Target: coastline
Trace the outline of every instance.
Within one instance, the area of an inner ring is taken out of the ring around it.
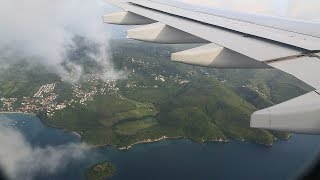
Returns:
[[[35,114],[34,113],[22,112],[16,112],[4,111],[0,111],[0,115],[3,114],[18,114],[31,115],[36,117],[40,120],[43,125],[47,126],[52,128],[59,129],[68,133],[70,133],[76,136],[81,140],[82,140],[82,138],[80,134],[76,132],[67,130],[67,129],[60,128],[46,123],[40,118]]]
[[[192,140],[189,138],[181,136],[173,137],[169,137],[165,135],[155,139],[147,139],[136,142],[131,144],[127,146],[119,147],[115,145],[110,144],[98,145],[88,145],[91,146],[93,148],[99,148],[109,146],[117,149],[123,151],[131,149],[135,145],[142,144],[159,142],[163,140],[178,139],[185,139]],[[2,111],[4,112],[0,112],[0,114],[20,114],[31,115],[37,117],[41,122],[43,124],[49,127],[59,129],[68,133],[70,133],[76,136],[81,140],[79,141],[83,141],[82,137],[79,133],[62,128],[51,125],[47,123],[37,116],[36,114],[24,112],[18,112]],[[199,143],[208,143],[212,142],[223,143],[228,143],[229,141],[229,139],[225,139],[219,138],[220,139],[209,140],[205,141],[204,139],[203,141]],[[273,143],[271,144],[265,144],[256,142],[252,142],[254,143],[266,146],[267,147],[272,147]],[[233,140],[245,142],[249,140],[241,139],[235,139]],[[291,136],[289,136],[289,137],[284,140],[288,140]]]
[[[55,126],[47,123],[37,116],[36,116],[41,122],[43,124],[46,126],[53,128],[58,129],[67,133],[70,133],[76,136],[80,139],[81,142],[82,140],[82,138],[80,134],[74,131],[70,131],[66,129],[58,127]]]
[[[141,144],[151,143],[158,142],[163,140],[178,139],[186,139],[190,140],[191,139],[186,137],[180,136],[174,137],[162,136],[159,138],[155,139],[151,140],[153,139],[148,139],[137,142],[127,146],[118,148],[120,150],[127,150],[131,149],[134,145]],[[227,139],[223,139],[221,138],[219,139],[207,141],[202,141],[202,143],[216,142],[223,143],[227,143],[230,141]]]
[[[160,136],[162,137],[158,138],[151,140],[153,139],[148,139],[136,142],[136,143],[131,144],[127,146],[122,147],[118,147],[117,149],[122,150],[127,150],[131,149],[134,145],[141,144],[152,143],[157,142],[168,139],[185,139],[185,137],[174,137]]]
[[[23,114],[36,116],[37,115],[33,113],[23,112],[16,112],[4,111],[0,111],[0,114]]]
[[[126,146],[121,147],[117,147],[116,145],[107,144],[103,145],[93,145],[92,148],[112,147],[121,151],[131,150],[130,149],[134,146],[139,144],[143,144],[159,142],[165,140],[171,140],[184,139],[193,141],[189,138],[181,136],[171,137],[165,136],[161,136],[161,137],[154,139],[147,139],[136,142]],[[231,140],[227,139],[223,139],[222,138],[218,139],[206,141],[202,141],[201,143],[198,142],[199,144],[204,143],[216,142],[219,143],[227,143]]]

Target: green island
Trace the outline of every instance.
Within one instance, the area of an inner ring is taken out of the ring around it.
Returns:
[[[45,124],[79,134],[83,141],[93,146],[111,145],[120,149],[127,149],[138,143],[145,143],[157,141],[168,138],[187,138],[199,143],[215,141],[222,142],[233,140],[249,141],[270,146],[277,139],[287,139],[290,134],[249,128],[250,115],[255,111],[284,101],[302,94],[310,90],[308,86],[291,76],[274,69],[264,70],[220,70],[187,65],[171,62],[168,57],[174,52],[189,48],[190,45],[176,46],[148,44],[124,40],[113,40],[109,51],[114,67],[118,70],[124,71],[126,77],[118,80],[104,80],[101,76],[104,70],[97,62],[89,57],[86,52],[94,52],[94,46],[78,36],[75,40],[76,47],[69,50],[68,54],[63,65],[71,76],[75,69],[67,65],[71,62],[84,70],[77,81],[69,82],[47,67],[39,63],[28,64],[23,58],[14,57],[9,66],[0,73],[0,111],[5,112],[16,112],[31,113],[37,115]]]
[[[116,171],[116,167],[112,164],[107,162],[103,162],[94,165],[88,168],[85,173],[85,178],[88,180],[98,180],[110,178],[115,175]]]

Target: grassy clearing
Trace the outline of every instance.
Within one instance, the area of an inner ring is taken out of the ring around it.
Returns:
[[[153,126],[158,124],[157,120],[156,119],[152,117],[150,117],[143,119],[139,120],[124,122],[119,124],[115,126],[115,132],[124,135],[131,135],[135,134],[139,131],[143,129],[145,129]]]

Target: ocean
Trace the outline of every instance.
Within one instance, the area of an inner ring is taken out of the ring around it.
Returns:
[[[86,168],[98,162],[108,161],[114,164],[117,168],[117,174],[112,178],[117,180],[128,179],[150,180],[163,179],[219,179],[257,179],[261,180],[266,179],[291,179],[304,170],[320,152],[320,140],[319,136],[311,135],[294,135],[288,140],[280,140],[274,143],[272,147],[247,142],[235,141],[231,141],[227,143],[220,143],[214,142],[210,143],[198,144],[186,139],[180,139],[164,140],[159,142],[146,144],[139,144],[128,150],[123,151],[110,147],[101,147],[90,150],[86,158],[78,161],[69,163],[66,168],[48,176],[40,175],[35,179],[84,179],[83,174]],[[70,143],[80,143],[80,139],[77,135],[44,125],[37,117],[31,115],[17,114],[2,114],[0,117],[0,125],[10,126],[18,130],[25,136],[27,141],[34,147],[57,146]]]

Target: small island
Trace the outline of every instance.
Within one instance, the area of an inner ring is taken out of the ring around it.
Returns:
[[[94,165],[87,169],[85,173],[85,176],[87,180],[95,180],[106,179],[112,177],[116,172],[116,167],[112,164],[107,162],[103,162]]]

